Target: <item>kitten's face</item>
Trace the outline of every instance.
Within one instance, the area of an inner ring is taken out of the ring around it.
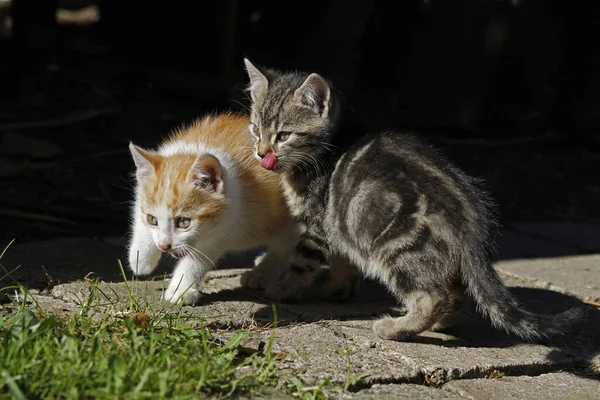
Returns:
[[[138,186],[142,219],[147,228],[148,233],[157,247],[178,259],[188,255],[194,256],[193,244],[199,240],[211,237],[227,207],[227,200],[224,196],[220,165],[217,159],[209,155],[197,157],[190,155],[178,155],[166,157],[153,152],[130,146],[137,167],[136,171]]]
[[[249,130],[253,138],[255,155],[264,168],[276,171],[319,168],[320,157],[329,151],[329,139],[333,123],[330,117],[331,103],[331,89],[323,78],[316,74],[309,75],[268,73],[268,77],[257,69],[246,59],[246,64],[250,80],[250,90],[252,98],[251,122]]]

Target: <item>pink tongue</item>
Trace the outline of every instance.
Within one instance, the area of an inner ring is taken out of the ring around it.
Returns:
[[[268,153],[262,160],[261,162],[261,166],[266,169],[269,170],[274,170],[278,168],[277,156],[272,153]]]

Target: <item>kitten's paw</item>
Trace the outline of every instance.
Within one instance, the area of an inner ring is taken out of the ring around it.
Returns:
[[[342,279],[333,279],[329,270],[323,268],[319,273],[307,293],[308,296],[331,302],[343,302],[348,301],[355,296],[359,289],[360,280],[358,275],[347,276]]]
[[[264,271],[260,269],[255,267],[254,269],[247,271],[241,276],[240,281],[242,287],[248,288],[254,290],[261,290],[267,288],[272,280],[272,274],[266,273],[269,271]]]
[[[403,331],[397,318],[386,317],[376,321],[373,325],[373,330],[380,338],[389,340],[402,341],[407,339],[412,336],[412,333],[407,331]]]
[[[164,300],[174,304],[180,302],[184,305],[193,305],[200,297],[200,291],[194,287],[187,288],[180,288],[168,286],[163,295]]]
[[[266,288],[265,293],[266,297],[277,302],[292,303],[300,301],[308,289],[311,282],[301,278],[297,274],[287,273],[282,278],[275,281]]]

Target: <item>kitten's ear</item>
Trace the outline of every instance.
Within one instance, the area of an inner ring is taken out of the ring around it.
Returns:
[[[129,147],[133,160],[136,166],[136,176],[138,181],[145,179],[154,173],[155,169],[155,165],[158,161],[160,156],[152,151],[145,150],[140,147],[135,145],[130,141]]]
[[[197,188],[217,193],[223,193],[224,187],[222,177],[222,170],[221,165],[217,158],[209,154],[199,155],[195,161],[188,174],[188,179],[194,183]]]
[[[329,85],[323,77],[315,73],[311,73],[305,81],[294,93],[294,98],[301,106],[310,108],[316,112],[321,116],[326,116],[329,110],[331,101],[331,90]]]
[[[268,80],[266,76],[247,59],[244,59],[245,66],[250,80],[250,83],[248,89],[250,92],[253,101],[255,102],[267,91],[268,85]]]

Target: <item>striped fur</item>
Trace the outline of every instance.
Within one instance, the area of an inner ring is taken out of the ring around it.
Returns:
[[[574,309],[553,317],[533,314],[523,309],[501,281],[492,265],[497,224],[491,200],[476,180],[467,176],[431,147],[413,135],[399,132],[363,134],[343,111],[341,98],[326,80],[315,74],[259,70],[246,60],[250,78],[253,103],[251,113],[256,149],[262,146],[262,154],[273,152],[277,157],[287,202],[293,216],[302,225],[304,243],[310,242],[311,253],[319,250],[338,260],[339,266],[332,270],[347,272],[354,265],[366,276],[377,280],[407,306],[407,314],[398,318],[385,317],[375,322],[372,329],[382,338],[402,340],[429,329],[447,328],[454,323],[468,295],[475,300],[479,310],[496,327],[529,340],[540,339],[563,333],[581,317],[582,310]],[[290,269],[284,282],[286,291],[301,278],[303,283],[293,288],[300,291],[307,286],[306,280],[317,276],[310,264]],[[285,140],[277,140],[280,131],[293,133]]]

